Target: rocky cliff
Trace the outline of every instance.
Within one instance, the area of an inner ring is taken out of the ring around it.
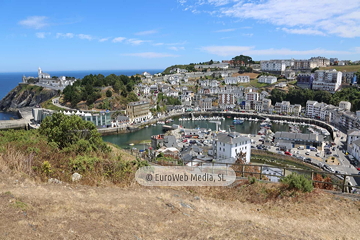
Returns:
[[[0,111],[15,111],[19,108],[26,107],[32,107],[40,104],[41,103],[50,99],[58,94],[58,91],[45,88],[30,84],[21,84],[16,87],[7,94],[0,102]]]

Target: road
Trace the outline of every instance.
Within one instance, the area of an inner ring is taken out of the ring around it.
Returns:
[[[310,151],[306,149],[302,150],[295,148],[291,149],[291,152],[295,158],[299,156],[306,158],[310,158],[313,165],[319,166],[320,163],[326,164],[331,167],[334,171],[338,171],[341,173],[352,175],[350,174],[358,174],[359,171],[352,165],[351,165],[346,156],[340,149],[343,149],[346,145],[346,134],[339,132],[339,137],[336,137],[334,141],[336,145],[334,146],[336,151],[332,151],[332,155],[325,155],[325,153],[320,151],[316,152],[314,151]],[[258,140],[262,137],[259,135],[251,136],[255,143],[251,144],[255,147],[259,144],[263,144]],[[270,146],[267,150],[276,153],[280,152],[279,151],[278,147],[274,146]],[[334,163],[330,162],[325,162],[325,160],[335,155],[340,156],[335,159]],[[356,182],[353,177],[349,177],[350,183],[354,186],[360,185],[360,184]],[[319,153],[320,157],[316,156],[317,153]],[[359,183],[360,180],[360,176],[358,180]],[[343,139],[340,138],[343,137]]]

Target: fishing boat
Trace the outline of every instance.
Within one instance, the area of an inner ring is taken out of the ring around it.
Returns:
[[[135,144],[133,143],[128,144],[131,146],[132,146]]]
[[[239,119],[234,119],[233,122],[234,126],[235,125],[243,124],[245,122],[243,120]]]

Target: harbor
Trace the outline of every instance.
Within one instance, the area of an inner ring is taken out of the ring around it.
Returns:
[[[178,125],[186,129],[192,129],[203,128],[221,132],[226,131],[235,131],[243,134],[258,135],[264,129],[268,129],[275,133],[276,131],[290,132],[290,126],[295,124],[302,133],[311,133],[307,128],[313,125],[303,122],[293,122],[285,120],[276,120],[272,121],[269,119],[261,119],[254,117],[225,117],[221,116],[221,120],[200,120],[203,119],[210,119],[210,117],[204,115],[201,117],[197,116],[193,121],[190,114],[189,117],[177,116],[179,117],[172,117],[172,121],[167,123],[166,120],[157,121],[153,121],[147,125],[148,127],[139,128],[136,130],[130,132],[126,132],[126,134],[116,134],[103,136],[103,139],[108,142],[115,144],[122,148],[129,149],[133,147],[140,149],[144,149],[144,144],[150,140],[151,136],[164,133],[164,126]],[[129,144],[135,144],[132,146]]]

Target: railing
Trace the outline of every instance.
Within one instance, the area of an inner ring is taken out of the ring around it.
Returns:
[[[206,167],[218,165],[224,165],[227,167],[232,167],[236,173],[237,177],[243,178],[251,176],[255,177],[266,182],[271,182],[266,179],[267,176],[280,178],[285,177],[287,173],[296,172],[300,174],[306,175],[310,179],[311,179],[315,187],[345,192],[353,193],[353,189],[354,190],[360,189],[360,185],[352,186],[348,178],[351,177],[360,177],[360,175],[353,174],[333,173],[323,171],[309,170],[294,168],[282,167],[267,165],[245,164],[239,164],[235,163],[233,164],[217,162],[206,162],[190,161],[185,164],[181,160],[177,161],[163,161],[153,160],[152,163],[162,165],[181,166],[186,165],[191,166]],[[266,173],[264,172],[265,168],[270,169],[281,169],[281,174]],[[321,176],[321,180],[317,180],[316,177],[317,175]]]

